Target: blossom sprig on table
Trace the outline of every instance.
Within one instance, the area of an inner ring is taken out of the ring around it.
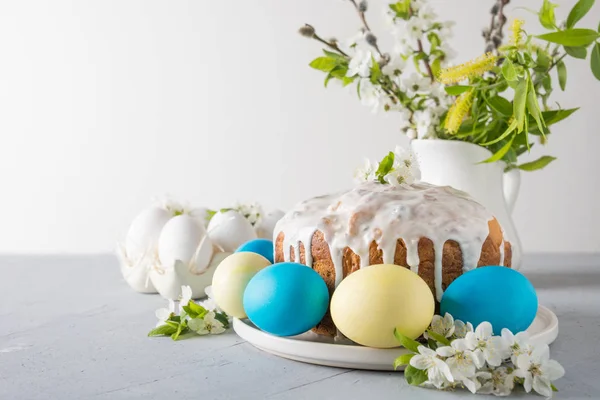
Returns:
[[[520,332],[515,335],[507,329],[503,329],[500,336],[494,336],[490,322],[483,322],[474,329],[471,324],[456,320],[448,313],[443,317],[436,315],[425,334],[426,344],[422,344],[395,331],[395,335],[404,348],[412,352],[396,358],[394,367],[406,366],[404,373],[408,383],[412,385],[437,388],[442,390],[463,387],[474,393],[507,396],[520,384],[528,394],[533,390],[539,394],[549,398],[556,389],[552,382],[564,376],[564,369],[558,362],[549,358],[549,347],[545,344],[532,342],[526,332]]]
[[[178,302],[178,308],[173,300],[169,300],[168,307],[157,309],[156,314],[158,322],[156,327],[148,333],[148,336],[170,336],[174,341],[192,334],[202,335],[215,334],[220,334],[226,331],[230,325],[229,318],[225,312],[219,310],[210,297],[205,301],[201,303],[197,303],[191,299],[192,293],[190,286],[182,286],[182,294]]]
[[[376,181],[383,184],[389,184],[393,186],[409,185],[420,179],[420,170],[416,157],[412,151],[406,150],[400,146],[396,146],[395,150],[387,154],[380,162],[376,162],[366,159],[363,167],[359,167],[355,172],[354,177],[357,183],[368,181]]]

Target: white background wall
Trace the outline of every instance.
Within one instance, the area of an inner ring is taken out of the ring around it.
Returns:
[[[360,105],[353,92],[334,87],[323,89],[322,75],[306,66],[320,52],[320,46],[295,34],[300,25],[309,21],[325,34],[342,38],[353,34],[359,23],[349,5],[337,0],[184,1],[160,0],[8,0],[0,2],[0,189],[0,252],[110,252],[133,218],[154,196],[168,194],[201,206],[223,207],[240,200],[256,200],[267,206],[285,208],[302,199],[350,186],[352,173],[364,156],[378,157],[398,143],[407,144],[396,128],[393,115],[374,115]],[[556,93],[555,100],[565,107],[582,106],[570,120],[555,128],[547,149],[535,148],[528,159],[551,153],[560,159],[542,172],[526,173],[514,217],[526,252],[600,252],[600,156],[599,112],[600,86],[583,61],[569,61],[568,93]],[[488,24],[491,1],[475,0],[433,1],[441,15],[458,22],[452,44],[459,52],[458,62],[478,55],[483,47],[479,29]],[[508,12],[528,19],[527,29],[535,30],[539,25],[524,11],[514,11],[516,5],[538,7],[537,2],[513,0]],[[372,0],[370,18],[377,31],[381,25],[381,0]],[[600,14],[599,4],[583,22],[596,28]],[[575,1],[561,1],[557,12],[562,19]]]

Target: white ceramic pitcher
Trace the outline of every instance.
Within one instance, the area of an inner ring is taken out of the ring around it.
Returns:
[[[421,179],[425,182],[437,185],[447,185],[466,192],[491,211],[500,223],[512,248],[512,267],[516,269],[520,268],[522,256],[521,244],[511,217],[512,211],[517,198],[520,184],[520,172],[517,168],[505,173],[504,171],[506,164],[502,161],[482,164],[480,162],[487,159],[492,155],[490,151],[480,146],[465,142],[442,140],[412,140],[411,146],[417,157],[421,171]]]

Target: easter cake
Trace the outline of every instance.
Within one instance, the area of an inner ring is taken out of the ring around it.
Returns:
[[[324,278],[331,295],[344,278],[362,267],[378,264],[394,264],[407,268],[417,273],[427,284],[439,303],[447,286],[464,272],[484,265],[500,265],[511,267],[511,245],[505,238],[499,223],[490,212],[466,194],[450,187],[441,187],[419,182],[411,185],[392,186],[373,182],[364,182],[348,191],[313,198],[300,203],[286,214],[277,224],[274,231],[275,247],[275,262],[296,261],[311,267]],[[314,329],[316,333],[332,336],[337,333],[329,312]]]

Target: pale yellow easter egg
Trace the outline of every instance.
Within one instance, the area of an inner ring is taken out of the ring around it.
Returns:
[[[271,264],[266,258],[258,254],[249,252],[238,252],[229,256],[222,261],[217,268],[213,276],[212,285],[212,290],[214,298],[218,306],[229,315],[239,318],[245,318],[246,316],[243,305],[243,297],[244,291],[248,283],[257,272]]]
[[[336,289],[331,300],[331,315],[336,326],[344,335],[355,342],[365,346],[380,348],[390,348],[400,346],[399,342],[394,336],[394,329],[398,329],[400,333],[413,339],[419,337],[428,327],[434,314],[435,305],[434,298],[430,289],[422,278],[408,269],[400,266],[388,264],[367,266],[346,277]]]

